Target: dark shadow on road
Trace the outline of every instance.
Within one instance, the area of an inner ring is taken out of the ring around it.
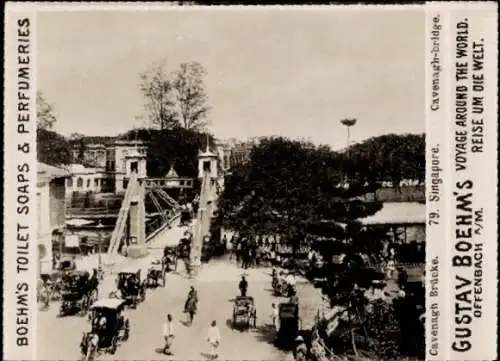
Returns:
[[[264,324],[266,325],[257,326],[255,329],[255,338],[260,342],[265,342],[269,344],[274,345],[276,336],[276,333],[274,325],[268,324]]]
[[[155,350],[156,353],[164,355],[166,354],[162,351],[165,350],[161,347],[157,348]]]
[[[214,358],[210,353],[202,352],[200,354],[203,358],[205,360],[213,360]]]
[[[238,332],[248,332],[253,328],[249,327],[245,327],[244,325],[234,325],[232,319],[227,319],[226,322],[226,326],[233,331]]]

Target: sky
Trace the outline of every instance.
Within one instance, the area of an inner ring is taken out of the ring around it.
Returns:
[[[258,136],[281,135],[293,138],[303,138],[338,149],[346,146],[346,128],[339,123],[343,118],[357,118],[357,123],[351,130],[351,142],[387,133],[423,133],[425,129],[424,67],[425,15],[422,9],[367,9],[343,7],[334,9],[227,9],[175,9],[156,11],[56,11],[38,13],[37,22],[37,87],[55,110],[58,118],[55,130],[65,135],[75,132],[91,135],[114,135],[144,125],[146,121],[137,119],[143,112],[144,101],[139,89],[139,75],[157,62],[165,62],[167,71],[175,71],[183,61],[198,61],[208,70],[205,82],[211,108],[209,130],[219,138],[245,138]]]

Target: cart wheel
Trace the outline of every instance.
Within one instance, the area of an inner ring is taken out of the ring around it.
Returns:
[[[95,357],[96,349],[89,341],[89,345],[87,347],[87,351],[85,357],[85,361],[93,361]]]
[[[128,318],[125,322],[124,331],[124,335],[123,339],[126,340],[128,340],[130,336],[130,326]]]
[[[117,340],[115,336],[112,341],[112,343],[109,353],[112,355],[116,353],[117,347]]]

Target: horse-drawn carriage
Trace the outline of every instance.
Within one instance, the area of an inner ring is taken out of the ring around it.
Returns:
[[[155,288],[159,286],[161,281],[161,286],[165,287],[166,281],[166,264],[161,260],[157,260],[152,262],[151,266],[149,267],[148,272],[146,278],[146,286]]]
[[[231,324],[233,328],[241,328],[247,330],[251,327],[256,327],[256,309],[253,297],[249,296],[237,296],[234,302],[233,309],[232,322]]]
[[[138,303],[144,301],[146,296],[145,286],[145,282],[141,280],[141,268],[129,268],[127,269],[121,270],[118,274],[116,282],[117,282],[117,288],[121,295],[121,297],[125,302],[126,305],[133,308],[137,307]]]
[[[92,281],[89,272],[85,271],[74,271],[63,274],[62,278],[62,285],[61,298],[62,300],[60,308],[59,316],[63,316],[73,311],[78,310],[82,316],[86,314],[90,306],[97,298],[98,291],[97,290],[97,284]]]
[[[294,347],[296,337],[299,335],[300,327],[299,308],[299,304],[290,302],[288,303],[279,303],[279,327],[276,340],[276,345],[284,349],[290,349]]]
[[[85,361],[90,361],[95,359],[96,355],[103,352],[107,352],[111,354],[115,353],[119,343],[128,339],[130,334],[130,325],[128,319],[122,314],[125,307],[125,301],[118,299],[103,299],[94,303],[91,307],[90,321],[91,323],[91,332],[84,333],[80,345],[80,349]]]

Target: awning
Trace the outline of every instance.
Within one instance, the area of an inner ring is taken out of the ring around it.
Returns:
[[[425,224],[426,220],[426,206],[427,205],[415,202],[401,202],[397,203],[393,202],[387,202],[389,203],[384,203],[382,209],[373,215],[360,220],[363,225],[391,225],[402,224],[400,225],[409,224]]]

